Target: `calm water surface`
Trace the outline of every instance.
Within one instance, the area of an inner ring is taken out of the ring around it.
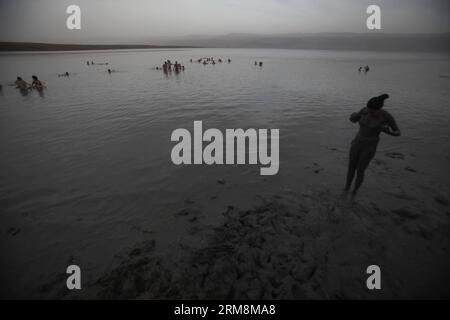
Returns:
[[[362,192],[367,200],[386,196],[386,190],[414,190],[415,194],[433,193],[435,189],[448,192],[450,82],[449,55],[282,50],[194,49],[190,50],[150,50],[68,53],[0,54],[0,83],[4,85],[0,101],[0,216],[2,233],[0,246],[3,258],[1,263],[3,282],[15,277],[16,296],[35,292],[37,284],[34,279],[61,272],[70,261],[80,261],[93,279],[112,262],[114,254],[153,233],[163,245],[181,241],[185,226],[174,217],[189,202],[204,212],[204,219],[214,220],[228,205],[251,206],[267,195],[312,188],[338,190],[343,186],[349,144],[358,128],[348,121],[349,114],[362,108],[370,97],[387,92],[391,97],[385,107],[393,114],[404,134],[401,138],[382,137],[377,157],[389,166],[383,173],[372,166]],[[183,127],[192,131],[194,120],[202,120],[204,128],[280,128],[280,170],[278,176],[264,177],[259,175],[259,166],[174,166],[170,160],[172,130]],[[8,85],[19,75],[28,80],[34,73],[49,84],[41,96],[35,91],[25,95]],[[180,62],[186,66],[185,72],[167,76],[153,68],[168,60]],[[232,60],[231,64],[204,65],[188,62],[205,56]],[[394,160],[384,155],[389,152],[401,152],[406,160]],[[108,66],[86,66],[86,60],[109,62]],[[371,65],[370,74],[358,74],[358,66]],[[7,234],[10,228],[19,228],[21,232],[14,237]],[[262,69],[253,65],[255,60],[264,62]],[[414,168],[416,174],[403,170],[406,166]],[[57,76],[67,71],[71,74],[69,78]],[[106,73],[108,68],[116,70],[112,75]],[[30,263],[35,266],[34,271],[29,270]]]

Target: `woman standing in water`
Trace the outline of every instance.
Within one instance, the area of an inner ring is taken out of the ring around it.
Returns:
[[[40,81],[37,76],[33,75],[32,77],[33,81],[32,82],[31,87],[39,90],[43,89],[44,86],[42,82],[41,83],[41,79]]]
[[[382,109],[384,105],[384,101],[389,98],[389,95],[385,94],[380,96],[371,98],[368,102],[366,107],[350,116],[350,121],[354,123],[358,122],[360,127],[359,131],[351,144],[347,177],[344,191],[347,192],[349,191],[356,172],[356,179],[351,198],[355,197],[364,179],[364,173],[375,154],[379,140],[379,136],[381,132],[385,133],[392,136],[400,136],[401,134],[395,120],[391,114]]]

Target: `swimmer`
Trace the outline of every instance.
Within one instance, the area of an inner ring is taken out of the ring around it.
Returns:
[[[351,143],[346,184],[343,192],[347,193],[350,189],[356,172],[356,179],[352,195],[352,199],[355,197],[364,179],[364,173],[375,154],[379,141],[379,136],[381,132],[385,133],[392,136],[400,136],[401,132],[393,116],[388,112],[382,109],[384,105],[384,101],[389,98],[389,95],[385,94],[372,98],[368,101],[367,106],[358,112],[354,113],[350,116],[350,121],[354,123],[359,123],[360,129],[356,136]]]
[[[18,76],[14,84],[18,89],[27,89],[31,88],[31,85],[20,77]]]
[[[44,88],[44,85],[41,80],[39,80],[37,76],[33,75],[32,78],[33,80],[31,86],[33,88],[40,90]]]
[[[174,68],[175,73],[179,73],[179,72],[181,68],[181,65],[177,62],[179,61],[175,61]]]
[[[259,66],[262,67],[263,66],[263,62],[259,62]]]

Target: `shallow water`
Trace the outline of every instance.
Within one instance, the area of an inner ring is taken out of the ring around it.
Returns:
[[[349,114],[362,108],[370,97],[387,92],[391,97],[385,106],[395,117],[403,133],[401,138],[382,137],[377,156],[389,169],[382,172],[372,164],[361,193],[369,201],[376,201],[400,190],[430,202],[436,192],[448,194],[449,181],[448,168],[450,156],[449,139],[450,57],[446,55],[286,50],[192,49],[188,50],[149,50],[64,53],[0,54],[0,83],[4,85],[0,98],[0,189],[2,277],[6,283],[14,278],[12,296],[31,295],[45,278],[64,271],[69,261],[76,261],[90,271],[92,279],[111,263],[115,254],[151,233],[164,244],[181,241],[185,226],[174,217],[189,203],[195,203],[198,209],[208,212],[212,221],[227,205],[252,206],[267,195],[312,188],[338,190],[342,187],[345,175],[348,146],[358,128],[348,121]],[[193,132],[193,120],[202,120],[204,128],[280,128],[280,170],[277,176],[261,177],[258,166],[174,166],[170,160],[172,130],[186,128]],[[25,95],[7,84],[13,82],[17,74],[29,80],[34,73],[48,83],[42,95],[35,91]],[[166,58],[186,65],[186,72],[167,76],[153,68],[162,64]],[[231,58],[233,62],[206,66],[188,61],[207,56]],[[405,160],[393,159],[386,156],[390,151],[404,154]],[[86,66],[87,61],[109,62],[108,66]],[[356,70],[367,63],[372,70],[366,75]],[[262,68],[252,65],[255,60],[265,62]],[[11,228],[21,229],[13,238]],[[57,77],[68,70],[70,77]],[[107,68],[117,70],[109,76]]]

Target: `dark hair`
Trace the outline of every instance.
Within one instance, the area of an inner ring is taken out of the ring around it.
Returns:
[[[367,103],[367,108],[377,110],[381,109],[384,105],[384,101],[390,97],[388,96],[390,95],[386,94],[379,95],[381,96],[371,98]]]
[[[18,76],[17,79],[18,80],[22,80],[22,78]]]
[[[34,75],[31,77],[35,80],[38,80],[38,77]]]

